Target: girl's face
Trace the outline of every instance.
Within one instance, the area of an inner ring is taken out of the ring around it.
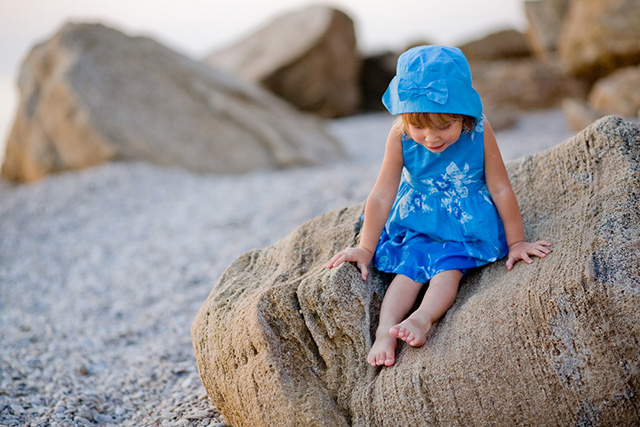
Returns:
[[[441,153],[458,140],[462,132],[463,124],[459,119],[441,127],[421,127],[413,124],[409,124],[408,132],[412,139],[425,147],[432,152],[437,153]]]

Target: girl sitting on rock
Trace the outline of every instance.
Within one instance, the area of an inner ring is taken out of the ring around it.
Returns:
[[[460,281],[467,270],[490,263],[507,256],[506,266],[509,271],[519,259],[532,264],[531,256],[546,257],[551,243],[544,241],[526,242],[519,208],[491,127],[483,116],[480,95],[473,89],[469,64],[460,49],[441,46],[422,46],[408,50],[399,57],[396,74],[381,100],[392,115],[399,115],[387,138],[385,155],[378,178],[367,200],[359,247],[345,249],[331,258],[325,267],[333,268],[346,261],[356,263],[365,281],[371,261],[378,270],[396,274],[384,296],[375,341],[366,359],[373,366],[394,364],[397,338],[417,348],[423,345],[432,326],[454,303]],[[428,282],[428,287],[418,309],[405,318],[415,303],[422,286]]]

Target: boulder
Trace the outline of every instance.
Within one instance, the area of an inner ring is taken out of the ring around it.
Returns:
[[[567,98],[562,101],[562,110],[567,123],[572,130],[579,131],[586,127],[603,116],[595,110],[584,100],[575,98]]]
[[[524,5],[527,18],[529,25],[526,34],[528,43],[536,57],[543,59],[548,59],[554,56],[557,46],[558,38],[568,10],[569,0],[525,0]]]
[[[470,63],[473,77],[474,86],[481,96],[487,115],[495,129],[501,129],[516,121],[522,111],[550,108],[560,105],[564,97],[582,98],[586,97],[586,85],[568,74],[557,60],[542,61],[527,58],[521,59],[486,61],[474,61]]]
[[[640,119],[640,66],[622,68],[599,80],[595,83],[588,96],[588,102],[574,98],[563,100],[562,107],[564,114],[571,128],[577,131],[587,126],[597,119],[607,115],[614,114],[630,119]]]
[[[640,118],[640,65],[622,68],[603,78],[597,81],[590,92],[588,99],[590,106],[603,115],[612,114],[618,115],[626,117]]]
[[[395,75],[397,61],[399,54],[392,52],[384,52],[370,55],[363,58],[360,76],[360,89],[362,97],[361,108],[364,111],[386,111],[382,101],[382,97],[392,79]]]
[[[245,253],[226,269],[198,313],[191,328],[199,372],[209,396],[226,421],[235,426],[266,426],[323,425],[332,426],[423,425],[582,425],[639,425],[640,393],[640,265],[637,261],[640,254],[640,128],[611,116],[598,121],[573,138],[542,153],[510,162],[507,167],[521,206],[527,237],[552,240],[554,252],[530,265],[519,263],[508,273],[502,261],[471,272],[463,279],[455,304],[431,330],[426,346],[415,348],[400,343],[394,367],[371,368],[365,360],[377,322],[379,306],[390,277],[373,272],[364,283],[354,265],[346,264],[329,271],[322,266],[335,251],[357,242],[362,205],[330,212],[305,224],[271,247]]]
[[[640,2],[636,0],[571,0],[565,23],[564,22],[558,44],[558,50],[563,61],[569,68],[573,74],[594,81],[621,67],[640,64]]]
[[[233,72],[253,82],[257,82],[304,111],[314,112],[328,119],[354,114],[360,105],[359,81],[360,59],[356,49],[356,41],[353,21],[341,11],[326,6],[314,6],[292,12],[279,17],[246,38],[224,49],[213,52],[206,58],[205,62]]]
[[[531,56],[531,52],[526,38],[524,34],[514,29],[506,29],[488,35],[481,39],[472,41],[459,46],[469,61],[482,60],[493,60],[518,58]]]
[[[68,23],[49,40],[33,48],[23,63],[19,78],[21,98],[14,124],[8,140],[2,174],[12,180],[32,181],[54,172],[83,168],[113,160],[145,161],[163,165],[184,167],[200,173],[239,173],[249,171],[319,163],[337,158],[342,154],[338,143],[325,131],[323,122],[299,112],[267,91],[185,57],[148,38],[129,36],[100,24]]]

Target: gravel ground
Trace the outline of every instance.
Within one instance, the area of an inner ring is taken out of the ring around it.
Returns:
[[[209,401],[198,374],[190,336],[190,324],[222,271],[242,252],[274,243],[305,221],[323,213],[363,201],[374,182],[384,150],[384,142],[392,119],[384,113],[331,121],[330,128],[343,142],[349,158],[330,166],[255,173],[239,176],[205,176],[139,163],[113,163],[83,171],[60,174],[32,184],[14,186],[0,180],[0,426],[66,426],[103,425],[144,426],[224,426],[223,419]],[[536,152],[571,136],[559,110],[531,113],[514,128],[497,134],[505,160]]]

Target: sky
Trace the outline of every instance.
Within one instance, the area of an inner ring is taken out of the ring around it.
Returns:
[[[364,53],[388,50],[398,50],[415,41],[426,41],[439,44],[458,45],[502,29],[512,28],[524,31],[527,27],[523,0],[457,0],[453,1],[427,0],[337,0],[330,1],[304,0],[42,0],[0,0],[0,160],[3,156],[4,147],[19,99],[16,82],[21,63],[33,46],[49,38],[66,22],[100,22],[129,34],[150,36],[169,47],[198,60],[204,58],[209,52],[226,46],[260,28],[279,15],[312,5],[321,4],[337,8],[348,14],[354,21],[358,48]]]

